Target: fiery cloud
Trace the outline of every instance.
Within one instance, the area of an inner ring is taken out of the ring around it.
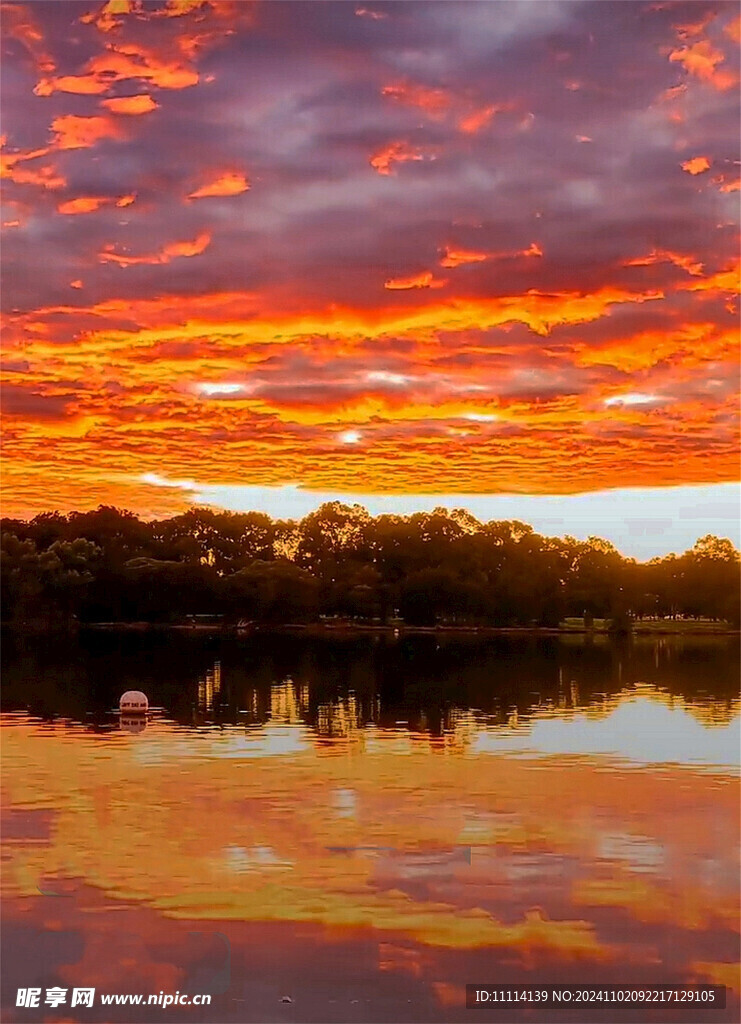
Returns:
[[[123,267],[139,265],[160,265],[169,263],[171,260],[184,257],[191,257],[202,254],[210,243],[211,237],[208,232],[204,232],[192,241],[178,241],[166,244],[161,251],[152,254],[137,256],[126,256],[115,252],[112,244],[105,247],[99,255],[99,259],[101,263],[113,262]]]
[[[42,78],[34,90],[37,96],[48,96],[56,92],[86,94],[98,94],[107,92],[117,82],[139,81],[166,90],[179,90],[196,85],[199,81],[199,73],[183,58],[163,59],[154,51],[135,44],[119,45],[110,44],[104,51],[91,59],[82,74]]]
[[[52,190],[63,188],[66,184],[66,180],[57,170],[56,165],[49,163],[36,163],[40,158],[45,156],[51,151],[47,148],[29,152],[3,152],[0,156],[0,178],[8,179],[17,185],[33,185]]]
[[[29,7],[22,4],[3,3],[0,7],[3,21],[3,32],[5,36],[18,42],[23,48],[39,72],[44,73],[52,73],[56,67],[55,61],[46,48],[44,37]]]
[[[94,212],[109,201],[104,197],[80,197],[61,203],[58,207],[58,212],[67,215],[76,215]]]
[[[723,91],[734,87],[738,81],[738,76],[719,67],[726,60],[722,51],[713,47],[709,40],[702,40],[690,46],[681,47],[670,54],[669,60],[680,62],[688,72],[717,89]]]
[[[488,124],[500,108],[494,104],[471,112],[463,116],[459,122],[459,127],[461,131],[467,134],[475,134]]]
[[[405,290],[421,288],[429,288],[436,289],[441,288],[448,282],[443,279],[436,279],[431,272],[423,272],[419,274],[406,277],[396,278],[386,280],[384,284],[385,288],[391,290]]]
[[[158,108],[158,105],[149,94],[139,94],[125,97],[119,97],[106,99],[101,101],[101,105],[114,114],[120,114],[130,116],[136,116],[148,113]]]
[[[105,117],[66,115],[57,118],[53,121],[51,127],[54,134],[54,146],[61,150],[75,149],[92,147],[103,139],[120,137],[120,132],[112,121]]]
[[[224,197],[238,195],[248,190],[250,185],[245,175],[237,172],[225,172],[203,185],[193,192],[189,194],[188,198],[193,199],[209,197]]]
[[[489,254],[481,252],[469,250],[457,250],[448,247],[440,261],[441,266],[447,268],[452,268],[471,263],[483,262],[489,258]]]
[[[640,267],[653,265],[664,262],[669,262],[687,271],[690,275],[701,276],[703,272],[703,264],[689,256],[678,253],[658,250],[654,250],[649,254],[643,257],[637,257],[626,262],[625,266],[632,267],[636,266]]]
[[[381,175],[389,175],[394,173],[394,164],[412,161],[420,161],[431,158],[431,154],[426,155],[422,149],[412,146],[405,142],[399,141],[385,146],[371,157],[370,162],[371,166]]]
[[[449,93],[442,89],[429,88],[413,83],[408,82],[385,86],[382,90],[382,95],[400,103],[419,108],[434,119],[441,119],[449,109],[453,101]]]
[[[709,169],[710,165],[710,162],[706,156],[696,156],[682,163],[683,170],[692,175],[698,175]]]
[[[10,5],[2,24],[12,87],[3,94],[4,278],[4,386],[14,398],[4,444],[5,508],[22,514],[106,502],[161,514],[187,504],[187,490],[150,481],[197,480],[209,485],[290,485],[327,491],[410,493],[521,491],[559,494],[624,486],[721,482],[738,476],[738,123],[736,13],[729,4],[698,4],[683,18],[672,5],[632,6],[618,30],[601,3],[533,5],[413,5],[403,19],[390,7],[304,5],[299,24],[281,4],[108,2],[81,6],[71,22],[58,4]],[[245,75],[247,54],[260,54],[255,74]],[[626,395],[656,396],[651,402],[612,401]]]

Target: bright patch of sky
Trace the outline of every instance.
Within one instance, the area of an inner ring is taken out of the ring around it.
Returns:
[[[420,494],[392,495],[310,491],[291,484],[280,487],[245,485],[209,485],[190,480],[168,480],[156,474],[146,474],[142,482],[186,491],[194,505],[210,505],[235,511],[261,510],[277,518],[301,518],[325,502],[332,501],[363,505],[374,515],[383,513],[410,514],[439,507],[465,508],[482,521],[516,519],[531,524],[538,533],[551,536],[570,535],[582,540],[593,534],[609,540],[624,554],[643,560],[673,552],[679,553],[693,546],[698,537],[710,533],[730,539],[736,547],[741,546],[741,487],[734,483],[648,488],[625,488],[572,495],[460,494]]]

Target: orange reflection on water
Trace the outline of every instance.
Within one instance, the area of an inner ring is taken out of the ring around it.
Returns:
[[[374,930],[415,942],[415,953],[396,953],[393,941],[382,958],[382,968],[414,972],[418,947],[506,950],[511,961],[529,968],[551,961],[664,963],[668,936],[689,973],[728,978],[733,965],[698,955],[697,935],[707,935],[709,948],[736,930],[738,921],[738,779],[729,763],[728,737],[737,734],[739,711],[701,718],[649,688],[623,693],[599,714],[550,711],[529,721],[495,728],[471,713],[457,713],[442,739],[402,730],[361,727],[353,698],[320,707],[317,724],[323,736],[300,720],[309,696],[289,681],[273,690],[271,722],[260,728],[185,729],[155,718],[139,736],[120,732],[95,734],[67,724],[42,725],[21,715],[5,716],[5,807],[50,813],[48,838],[6,843],[5,893],[35,901],[49,879],[74,878],[101,891],[109,899],[138,901],[170,918],[318,924],[333,928]],[[654,739],[651,763],[642,758],[641,722],[666,729]],[[685,738],[690,765],[661,761],[661,750],[674,754]],[[219,669],[202,684],[206,703],[219,693]]]

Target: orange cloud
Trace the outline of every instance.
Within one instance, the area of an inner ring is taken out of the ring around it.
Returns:
[[[164,8],[159,12],[162,16],[169,17],[179,17],[209,5],[209,0],[166,0]]]
[[[153,50],[134,43],[107,44],[105,50],[90,59],[82,75],[43,78],[34,89],[36,95],[47,96],[57,91],[79,93],[105,93],[117,82],[135,80],[144,81],[163,89],[178,90],[196,85],[199,80],[198,72],[179,59],[162,57]]]
[[[706,10],[697,16],[695,21],[689,22],[675,26],[678,38],[683,41],[700,35],[709,24],[714,21],[717,15],[715,11],[710,10]]]
[[[93,24],[102,32],[107,33],[121,25],[123,16],[141,10],[141,3],[137,0],[107,0],[99,10],[83,15],[79,20],[84,24]]]
[[[510,104],[494,104],[472,108],[470,98],[464,95],[458,95],[447,89],[429,87],[407,81],[383,86],[382,95],[402,104],[422,110],[432,119],[438,121],[442,120],[451,113],[459,130],[467,134],[475,134],[488,124],[497,112],[510,108]]]
[[[442,118],[451,107],[452,101],[450,93],[442,89],[429,88],[408,82],[384,86],[381,94],[405,105],[416,107],[424,111],[435,120]]]
[[[385,281],[384,286],[388,290],[428,289],[438,289],[443,287],[448,282],[443,279],[435,279],[431,272],[424,272],[417,275],[401,278],[389,279]]]
[[[203,232],[197,238],[192,241],[186,241],[173,243],[165,247],[164,252],[172,258],[181,257],[191,257],[201,253],[210,245],[211,235],[207,232]]]
[[[252,21],[254,0],[217,0],[165,0],[164,4],[155,8],[139,0],[108,0],[100,10],[88,13],[79,19],[82,23],[93,24],[104,34],[120,29],[129,15],[141,22],[153,21],[163,18],[179,18],[194,12],[203,12],[218,21],[233,22],[241,20],[246,24]],[[180,35],[176,40],[184,52],[195,40]],[[211,38],[214,33],[202,32],[199,37],[201,44]],[[204,17],[198,17],[199,23],[203,22]]]
[[[110,201],[104,197],[80,197],[60,204],[57,208],[59,213],[67,215],[73,215],[89,213],[97,210],[103,205]]]
[[[447,268],[452,268],[471,263],[482,262],[490,258],[490,254],[473,250],[455,249],[447,247],[443,256],[440,261],[441,266]]]
[[[120,138],[120,131],[110,118],[99,116],[93,116],[63,115],[53,119],[51,128],[54,133],[53,145],[58,149],[67,150],[91,147],[103,139],[110,138]]]
[[[0,177],[9,179],[15,183],[36,185],[46,189],[56,189],[66,186],[66,181],[51,163],[37,166],[34,162],[56,151],[69,150],[92,147],[103,138],[121,138],[120,131],[109,118],[98,116],[61,115],[52,121],[51,130],[54,136],[50,145],[36,150],[10,152],[4,149],[0,156]],[[1,141],[4,148],[6,140],[4,136]],[[28,166],[33,161],[35,166]]]
[[[113,246],[107,246],[99,255],[99,261],[103,263],[114,262],[123,267],[135,265],[157,265],[166,264],[177,258],[195,256],[203,253],[210,243],[211,237],[210,233],[204,232],[191,241],[182,241],[167,244],[162,250],[153,254],[138,256],[126,256],[116,253]]]
[[[465,115],[459,120],[458,125],[459,129],[464,133],[469,134],[475,134],[488,124],[497,112],[502,108],[496,105],[490,105],[471,112]]]
[[[720,293],[735,294],[741,290],[741,261],[737,260],[727,268],[699,281],[688,282],[681,285],[682,290],[703,291],[716,291]]]
[[[533,241],[527,249],[519,251],[500,252],[498,253],[463,250],[454,250],[447,246],[439,265],[448,268],[454,268],[460,265],[489,260],[500,260],[511,259],[522,256],[533,257],[543,257],[543,251],[537,243]]]
[[[719,190],[723,193],[729,193],[741,190],[741,179],[737,178],[727,181],[721,176],[712,180],[719,185]]]
[[[688,73],[722,91],[732,88],[738,82],[738,77],[731,72],[719,69],[719,65],[725,61],[725,55],[718,49],[714,48],[708,40],[702,40],[690,45],[686,45],[671,52],[669,56],[670,61],[681,63]]]
[[[411,161],[421,161],[427,159],[434,159],[434,155],[429,150],[425,151],[418,147],[413,147],[406,142],[398,141],[389,144],[372,156],[369,162],[380,175],[389,175],[393,173],[393,164]]]
[[[654,302],[662,298],[661,292],[607,286],[591,293],[569,292],[516,294],[487,299],[454,300],[433,305],[394,306],[369,312],[348,307],[267,311],[265,297],[244,292],[226,292],[195,296],[179,295],[134,301],[127,299],[109,299],[86,310],[95,317],[119,319],[124,312],[142,324],[137,331],[95,334],[76,340],[75,347],[64,354],[70,366],[79,356],[82,368],[96,355],[107,363],[115,351],[129,349],[133,360],[140,347],[173,340],[186,341],[218,332],[222,346],[240,351],[240,359],[256,344],[283,344],[322,333],[344,344],[365,339],[425,336],[434,329],[481,330],[518,320],[543,337],[556,325],[586,323],[604,316],[614,304]],[[23,336],[44,318],[77,317],[82,312],[79,307],[58,306],[41,309],[16,321]],[[40,358],[49,358],[59,351],[55,344],[38,350]]]
[[[224,197],[237,195],[249,190],[250,184],[245,175],[237,172],[225,172],[189,194],[188,198],[193,199],[209,197]]]
[[[691,257],[665,250],[653,250],[649,255],[628,260],[622,265],[630,267],[637,266],[647,266],[665,262],[669,262],[685,270],[692,275],[701,275],[703,271],[703,263]]]
[[[704,156],[697,156],[686,161],[681,164],[683,170],[692,175],[696,175],[708,170],[711,164],[708,158]]]
[[[80,197],[61,203],[57,208],[59,213],[69,215],[84,214],[94,212],[106,205],[114,205],[119,208],[122,208],[132,204],[135,200],[135,194],[129,194],[116,199],[109,197]]]
[[[51,150],[47,147],[39,150],[10,152],[4,151],[0,153],[0,178],[8,179],[19,185],[33,185],[52,190],[64,187],[66,183],[65,178],[50,164],[36,166],[35,161],[49,154]],[[33,167],[26,166],[31,162],[35,162]]]
[[[117,47],[108,47],[106,51],[90,60],[89,71],[96,76],[105,76],[117,81],[132,79],[146,80],[163,89],[183,89],[197,84],[199,76],[195,70],[175,61],[163,59],[155,51],[130,43]]]
[[[733,170],[728,170],[720,171],[713,176],[711,180],[713,185],[717,187],[720,192],[726,194],[732,193],[738,191],[741,187],[741,180],[738,174],[738,170],[734,168]],[[726,168],[728,167],[728,162],[724,161]]]
[[[575,346],[575,361],[577,365],[588,367],[610,365],[627,373],[634,373],[648,370],[664,360],[682,361],[686,366],[694,368],[710,361],[723,361],[733,357],[738,347],[737,335],[732,331],[718,329],[715,325],[707,323],[685,324],[675,331],[651,330],[629,336],[612,339],[599,346],[590,347],[579,343]],[[683,290],[692,290],[696,287],[695,282],[680,285]]]
[[[736,43],[741,43],[741,16],[738,16],[724,28],[724,32]]]
[[[700,979],[700,983],[725,986],[732,991],[737,993],[741,992],[741,975],[738,963],[724,962],[712,962],[694,961],[689,966],[689,971]]]
[[[15,184],[29,184],[52,190],[64,187],[66,183],[66,179],[58,173],[51,164],[37,168],[20,167],[13,169],[8,173],[0,176],[10,178]]]
[[[169,18],[182,16],[211,5],[208,0],[167,0],[162,7],[155,9],[145,8],[141,0],[108,0],[100,10],[83,15],[79,20],[84,24],[94,24],[102,33],[108,33],[120,27],[126,15],[134,15],[141,20],[145,20],[162,17]]]
[[[1,7],[4,34],[15,39],[22,44],[33,61],[38,71],[49,74],[55,70],[55,61],[46,49],[43,35],[31,14],[28,7],[19,3],[2,3]]]
[[[34,94],[38,96],[47,96],[52,95],[54,91],[82,95],[93,95],[105,93],[108,89],[108,82],[91,77],[67,75],[57,77],[53,79],[41,79],[34,89]]]
[[[134,116],[145,114],[157,109],[158,105],[149,94],[140,94],[126,97],[119,97],[106,99],[101,101],[101,105],[115,114]]]

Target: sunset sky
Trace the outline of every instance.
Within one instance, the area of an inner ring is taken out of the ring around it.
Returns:
[[[739,15],[735,2],[263,3],[196,0],[79,2],[2,3],[4,515],[116,505],[147,515],[175,513],[196,502],[301,515],[329,495],[389,512],[465,503],[481,518],[520,517],[551,533],[602,534],[641,558],[686,546],[707,531],[738,538],[739,266]]]

